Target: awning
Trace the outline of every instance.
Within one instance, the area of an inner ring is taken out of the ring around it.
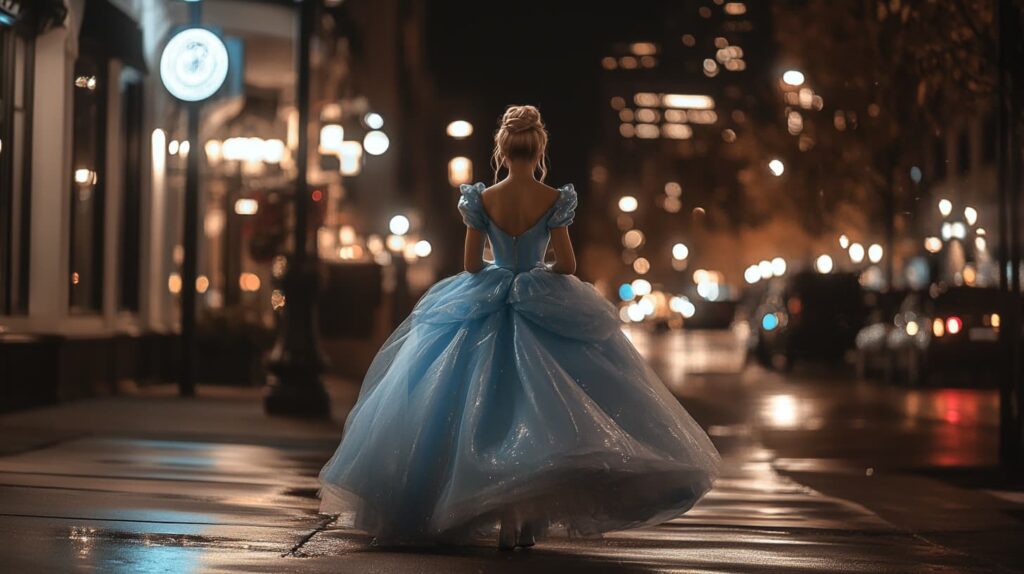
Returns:
[[[133,19],[107,0],[87,0],[80,35],[80,49],[101,57],[120,60],[125,64],[142,72],[147,71],[143,50],[143,38],[141,29]]]

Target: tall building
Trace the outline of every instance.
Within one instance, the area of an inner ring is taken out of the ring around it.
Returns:
[[[600,58],[601,140],[591,164],[591,226],[590,237],[604,236],[610,239],[583,252],[583,264],[611,297],[617,285],[640,277],[676,293],[695,289],[693,271],[705,269],[717,285],[714,298],[727,297],[726,286],[742,282],[742,259],[726,240],[745,222],[745,198],[741,175],[748,166],[745,142],[759,122],[769,121],[773,112],[771,14],[765,3],[706,1],[659,3],[644,17],[644,2],[631,9],[641,24],[634,29],[615,26]]]

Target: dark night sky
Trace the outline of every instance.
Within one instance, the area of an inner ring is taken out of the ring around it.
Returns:
[[[678,41],[678,37],[660,38],[666,29],[690,28],[689,23],[674,20],[692,18],[694,27],[700,25],[696,7],[703,4],[689,0],[638,0],[630,2],[555,2],[548,0],[519,0],[515,2],[484,2],[477,0],[431,0],[429,4],[427,39],[431,66],[443,93],[457,102],[451,105],[471,108],[470,116],[480,133],[491,133],[505,105],[529,103],[539,106],[552,136],[549,154],[553,165],[548,183],[558,185],[568,182],[586,185],[590,143],[599,136],[598,118],[607,105],[600,93],[600,61],[613,41]],[[486,172],[477,172],[477,179],[487,178]]]
[[[612,35],[620,39],[635,31],[638,37],[658,16],[657,2],[631,3],[627,12],[619,2],[574,3],[526,0],[513,3],[460,0],[430,2],[428,26],[429,57],[436,77],[444,92],[456,99],[473,102],[479,128],[489,133],[506,105],[530,103],[540,107],[552,137],[550,153],[553,168],[548,182],[557,185],[570,181],[585,184],[588,144],[597,134],[596,120],[603,104],[598,95],[599,64],[608,40]]]

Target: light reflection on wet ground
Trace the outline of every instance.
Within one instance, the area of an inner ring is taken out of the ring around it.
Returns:
[[[855,379],[852,368],[841,366],[830,371],[814,365],[785,374],[745,365],[743,339],[732,331],[702,332],[671,331],[657,335],[634,329],[629,332],[636,345],[695,418],[706,425],[713,436],[753,436],[784,458],[844,458],[871,466],[979,466],[995,464],[997,455],[998,393],[993,389],[951,388],[911,388]]]
[[[919,483],[891,472],[908,467],[984,463],[994,458],[994,392],[965,389],[905,389],[864,383],[842,373],[799,372],[790,376],[744,367],[741,341],[730,332],[653,335],[634,331],[633,340],[691,413],[706,426],[725,457],[723,475],[710,494],[685,516],[656,527],[613,534],[601,540],[548,541],[527,552],[499,553],[490,547],[424,550],[372,548],[366,535],[332,527],[329,517],[316,515],[316,472],[331,452],[334,426],[288,425],[271,419],[250,437],[246,426],[259,422],[258,403],[197,401],[191,408],[173,398],[96,402],[108,411],[81,405],[66,407],[106,433],[85,437],[56,410],[0,419],[0,433],[12,419],[28,435],[35,420],[46,433],[57,427],[74,436],[44,447],[0,458],[0,572],[94,571],[99,572],[552,572],[971,572],[999,571],[966,553],[950,550],[942,536],[967,536],[958,527],[980,534],[989,523],[1011,532],[1017,523],[964,513],[966,507],[942,507],[941,529],[924,516],[912,529],[898,526],[845,496],[824,495],[846,476],[850,493],[868,476],[890,499]],[[184,436],[175,430],[160,438],[158,429],[208,425],[212,436]],[[289,442],[275,440],[267,425],[279,425]],[[177,420],[193,410],[202,414],[194,424]],[[936,499],[955,499],[960,493],[937,489]],[[240,434],[231,442],[219,438],[233,429]],[[233,426],[229,416],[241,414],[245,423]]]

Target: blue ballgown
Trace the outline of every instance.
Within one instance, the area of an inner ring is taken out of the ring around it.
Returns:
[[[587,535],[659,523],[686,511],[711,488],[721,458],[705,433],[656,376],[621,331],[617,311],[590,283],[547,270],[543,261],[552,229],[572,223],[578,196],[570,184],[559,189],[559,198],[538,222],[515,238],[490,221],[480,199],[484,184],[462,185],[458,207],[467,225],[487,233],[496,260],[478,273],[460,273],[434,284],[385,343],[365,376],[358,401],[347,419],[341,445],[320,473],[321,513],[338,514],[341,524],[368,531],[381,544],[466,543],[494,537],[497,525],[512,522],[538,536]]]

